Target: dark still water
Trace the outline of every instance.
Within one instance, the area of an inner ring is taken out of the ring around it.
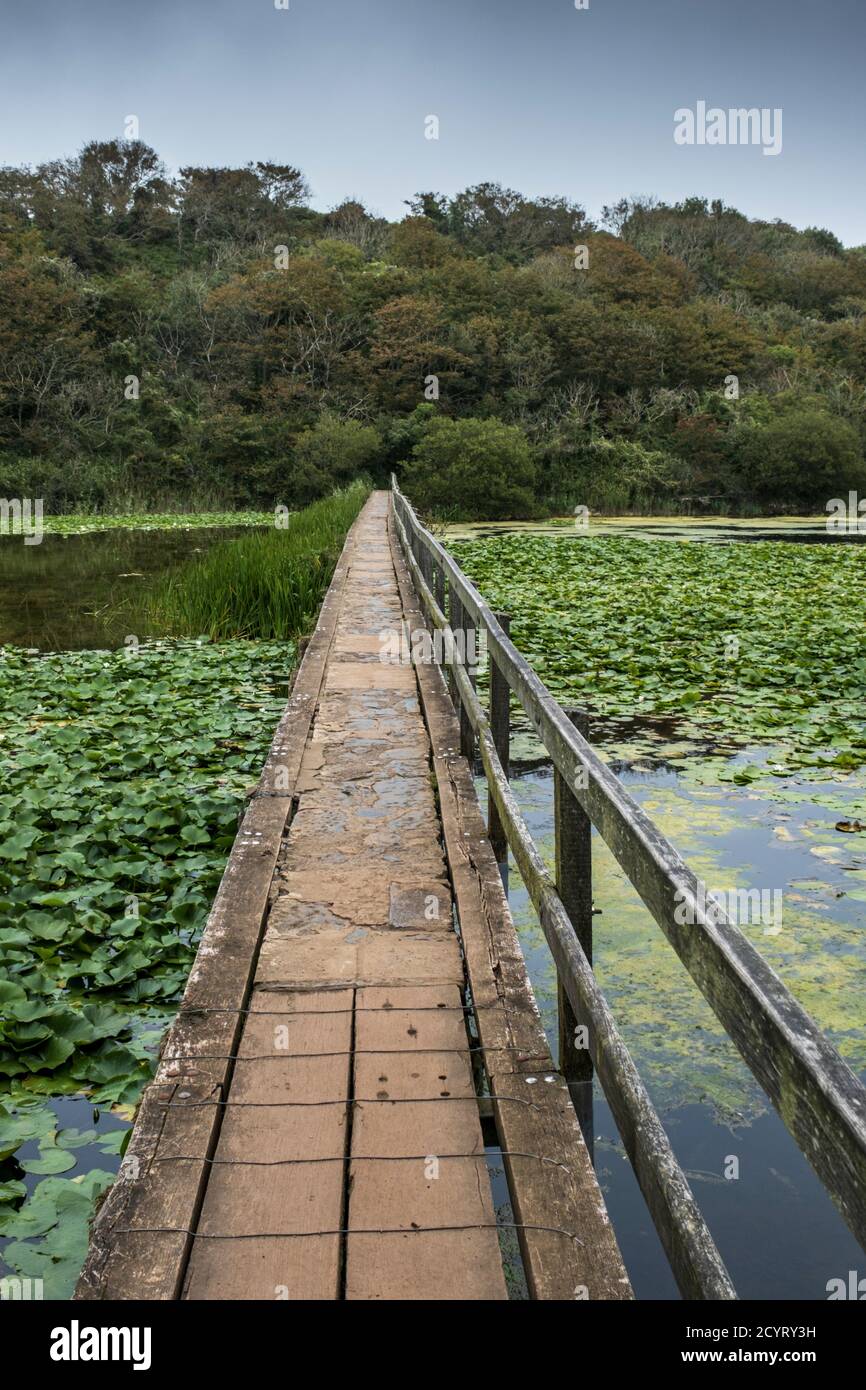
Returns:
[[[866,1271],[866,1257],[705,1001],[599,836],[593,833],[594,933],[594,966],[618,1024],[741,1298],[826,1300],[828,1280]],[[633,795],[712,889],[747,881],[784,884],[785,912],[779,927],[742,927],[859,1075],[866,1076],[862,1001],[866,979],[866,933],[859,887],[860,857],[846,846],[846,858],[831,859],[822,851],[844,806],[839,787],[816,807],[815,788],[786,781],[769,793],[702,780],[700,759],[689,760],[684,774],[643,758],[637,767],[616,762],[616,771]],[[637,1298],[678,1299],[679,1293],[601,1089],[596,1082],[592,1130],[597,1173]],[[513,862],[509,870],[509,897],[541,1013],[555,1056],[557,1046],[556,979],[552,957]],[[512,784],[533,837],[551,866],[554,848],[553,779],[549,763],[531,762],[512,767]],[[862,787],[845,791],[853,806],[862,800]]]
[[[0,643],[48,651],[116,648],[122,645],[129,628],[122,609],[125,602],[140,597],[144,588],[160,576],[219,543],[249,532],[250,527],[216,527],[185,530],[117,530],[78,535],[44,535],[41,544],[26,547],[20,537],[0,536]]]

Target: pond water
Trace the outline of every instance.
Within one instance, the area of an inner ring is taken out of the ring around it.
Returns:
[[[71,535],[45,534],[40,544],[26,547],[20,537],[0,536],[0,643],[48,651],[114,648],[121,646],[129,628],[122,607],[126,600],[134,601],[149,583],[217,543],[248,532],[249,527],[222,527],[181,530],[117,530]]]
[[[742,1298],[825,1299],[827,1281],[863,1267],[863,1255],[808,1165],[611,855],[594,837],[595,966],[614,1013]],[[785,915],[776,925],[748,927],[758,947],[860,1075],[866,1076],[866,916],[866,837],[837,832],[839,822],[865,819],[866,775],[862,770],[831,772],[814,781],[808,771],[732,784],[730,770],[766,764],[773,752],[767,745],[730,743],[717,731],[705,735],[699,709],[690,717],[594,719],[593,740],[631,792],[711,888],[782,886]],[[118,598],[133,597],[167,569],[246,528],[161,532],[115,531],[67,538],[47,535],[38,548],[0,537],[0,642],[52,652],[122,646],[127,626],[114,609]],[[678,1293],[604,1098],[596,1087],[593,1130],[596,1166],[637,1296],[675,1299]],[[825,540],[824,518],[752,522],[628,517],[592,522],[590,534],[632,535],[649,540]],[[116,1139],[127,1129],[129,1112],[71,1095],[51,1098],[59,1128],[77,1132],[76,1172],[117,1169]],[[552,771],[532,733],[515,721],[512,782],[531,831],[549,860],[553,855]],[[509,896],[552,1047],[556,1047],[555,975],[550,954],[513,864]],[[567,536],[573,520],[538,526],[451,528],[454,539],[513,534]],[[170,1014],[142,1009],[136,1027],[152,1041]],[[495,1151],[490,1158],[498,1203],[508,1198]],[[43,1177],[16,1169],[0,1176],[22,1178],[31,1193]],[[739,1178],[727,1181],[723,1172],[732,1155],[739,1159]],[[19,1151],[25,1162],[40,1151],[32,1140]],[[86,1204],[76,1220],[79,1239],[87,1216]]]
[[[573,523],[450,529],[456,558],[495,609],[511,613],[513,640],[562,704],[590,711],[593,744],[712,894],[763,893],[772,908],[738,923],[858,1076],[866,1080],[866,667],[861,650],[866,611],[863,550],[828,546],[824,518],[752,522],[628,517],[575,530]],[[827,1299],[827,1283],[863,1266],[864,1254],[680,961],[599,836],[593,836],[594,967],[624,1037],[742,1298]],[[637,1296],[677,1298],[677,1290],[604,1097],[595,1086],[593,1131],[596,1165]],[[553,776],[545,751],[513,701],[512,785],[534,839],[552,868],[554,859]],[[556,1049],[556,970],[536,917],[513,864],[508,872],[511,904],[551,1045]]]
[[[594,919],[594,968],[741,1297],[825,1299],[827,1281],[863,1264],[863,1254],[816,1177],[600,837],[593,833],[594,902],[602,913]],[[805,788],[781,785],[770,798],[756,792],[701,784],[690,772],[613,763],[623,783],[713,889],[746,883],[785,883],[784,910],[777,925],[743,927],[863,1078],[866,1070],[862,1001],[866,984],[866,949],[862,909],[850,872],[866,864],[866,854],[849,851],[836,863],[814,854],[829,837],[840,806],[862,804],[862,793],[849,787],[831,807],[816,807]],[[596,1083],[594,1103],[595,1162],[637,1297],[678,1298],[676,1287],[600,1087]],[[509,868],[509,897],[552,1049],[557,1045],[556,968],[514,864]],[[553,858],[553,775],[549,762],[540,758],[517,764],[511,780],[527,824],[551,866]],[[740,1160],[737,1180],[724,1178],[732,1156]]]

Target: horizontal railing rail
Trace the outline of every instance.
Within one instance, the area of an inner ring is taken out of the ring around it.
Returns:
[[[496,738],[475,690],[473,674],[461,658],[468,629],[485,631],[491,669],[514,693],[547,751],[562,785],[601,835],[753,1072],[860,1243],[866,1245],[866,1089],[762,956],[716,901],[708,896],[694,873],[585,739],[511,641],[507,631],[453,558],[420,521],[392,478],[392,497],[397,531],[419,595],[431,623],[448,637],[453,693],[460,712],[462,750],[472,756],[476,738],[497,820],[496,831],[505,835],[540,920],[574,1016],[588,1026],[590,1054],[680,1288],[686,1297],[735,1298],[732,1284],[605,1000],[562,898],[527,829],[499,757],[502,736]]]

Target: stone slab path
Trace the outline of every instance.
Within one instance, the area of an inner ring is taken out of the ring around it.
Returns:
[[[387,494],[373,495],[355,528],[322,687],[294,787],[295,808],[279,857],[249,1006],[181,1295],[188,1299],[502,1299],[506,1292],[465,1023],[463,961],[454,923],[426,731],[413,667],[381,660],[387,640],[399,635],[404,615],[387,533]]]

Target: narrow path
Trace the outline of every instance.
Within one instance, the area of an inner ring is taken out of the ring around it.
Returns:
[[[554,1067],[460,738],[457,718],[438,666],[380,659],[424,623],[383,493],[372,495],[347,540],[257,786],[249,801],[153,1081],[145,1091],[116,1183],[96,1216],[77,1300],[505,1299],[506,1286],[484,1146],[476,1079],[484,1074],[486,1113],[495,1123],[529,1295],[541,1299],[629,1299],[632,1291],[564,1079]],[[469,1043],[467,979],[471,987],[474,1042]]]
[[[457,937],[431,771],[431,749],[421,714],[414,668],[380,661],[385,636],[399,635],[403,611],[387,534],[387,495],[375,494],[355,528],[319,702],[295,784],[296,808],[279,856],[267,923],[214,1158],[192,1247],[183,1295],[186,1299],[408,1298],[499,1299],[506,1294],[463,1010],[464,969]]]

